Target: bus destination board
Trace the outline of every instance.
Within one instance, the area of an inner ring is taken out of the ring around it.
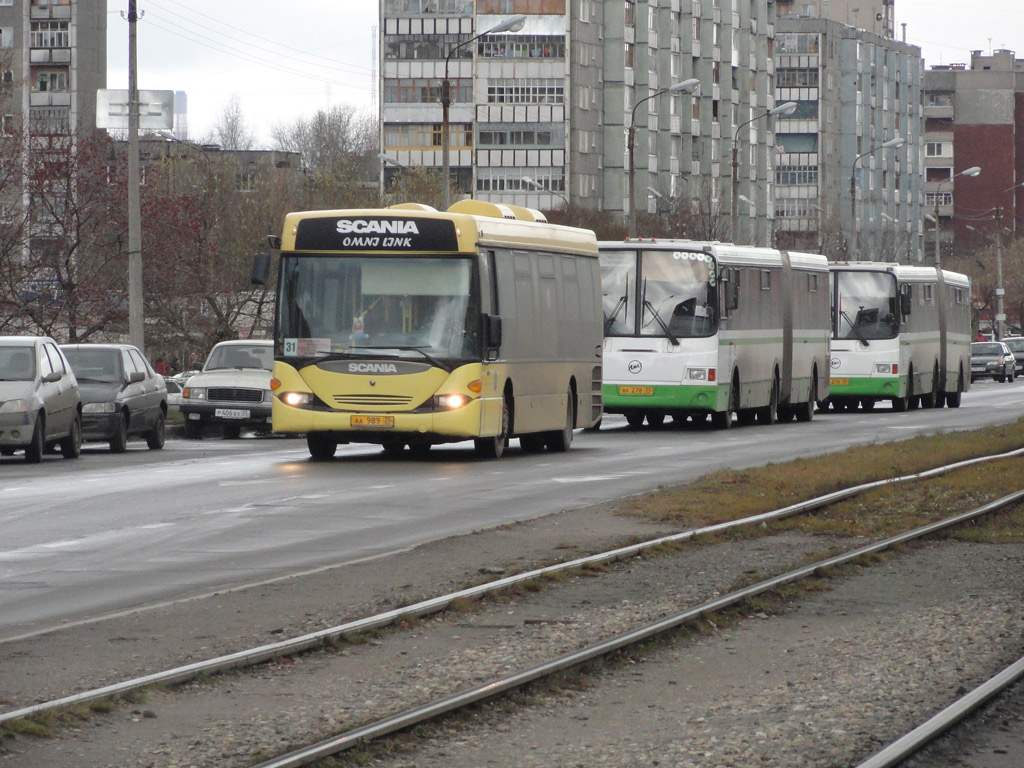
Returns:
[[[353,217],[327,217],[302,219],[298,224],[295,247],[297,251],[307,250],[316,251],[430,251],[453,252],[458,250],[458,241],[454,222],[445,219],[375,216],[357,216]]]

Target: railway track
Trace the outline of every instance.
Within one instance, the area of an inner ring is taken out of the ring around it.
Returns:
[[[544,658],[537,663],[522,665],[499,676],[491,676],[457,694],[440,695],[390,716],[364,722],[331,737],[259,764],[263,766],[303,765],[375,738],[476,703],[565,670],[612,654],[722,611],[789,584],[937,532],[951,526],[960,525],[1020,501],[1024,490],[947,520],[813,562],[709,600],[696,601],[686,609],[582,647],[576,637],[568,642],[575,647],[569,653],[555,654],[541,650],[534,653]],[[578,573],[630,560],[652,549],[679,544],[695,535],[722,532],[737,526],[763,525],[769,521],[814,510],[869,488],[901,481],[926,478],[982,460],[974,460],[906,477],[874,483],[743,520],[668,536],[470,588],[320,632],[202,662],[3,713],[0,724],[29,717],[40,718],[56,710],[113,696],[123,696],[155,684],[169,684],[204,678],[196,687],[206,687],[205,675],[284,658],[294,658],[294,654],[372,632],[396,622],[407,626],[425,616],[495,592],[506,592],[569,572]],[[1021,454],[1017,452],[983,460]],[[655,608],[664,614],[664,605]]]

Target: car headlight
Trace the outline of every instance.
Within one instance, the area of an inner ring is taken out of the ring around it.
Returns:
[[[0,413],[13,413],[28,412],[28,402],[24,399],[12,399],[0,404]]]
[[[91,413],[95,414],[114,413],[117,409],[115,403],[111,402],[99,402],[95,403],[84,403],[82,407],[83,414]]]
[[[185,399],[196,400],[206,400],[206,388],[198,387],[185,387],[182,394]]]

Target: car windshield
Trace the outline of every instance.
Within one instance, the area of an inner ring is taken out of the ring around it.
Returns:
[[[13,381],[30,381],[34,379],[36,369],[34,348],[27,346],[0,346],[0,380]]]
[[[980,356],[999,356],[1003,354],[1003,349],[1001,344],[994,342],[978,342],[972,344],[971,351],[973,355]]]
[[[113,383],[120,383],[124,381],[121,352],[117,349],[105,349],[71,348],[64,347],[63,350],[71,365],[76,377],[79,382]]]
[[[204,368],[206,371],[222,369],[257,369],[272,370],[273,364],[273,353],[270,345],[225,344],[214,347]]]

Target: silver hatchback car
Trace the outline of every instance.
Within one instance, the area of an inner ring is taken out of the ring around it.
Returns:
[[[81,454],[82,434],[81,398],[76,378],[68,362],[53,339],[46,337],[0,336],[0,455],[9,456],[24,449],[26,461],[38,464],[47,448],[58,443],[64,458],[76,458]]]

